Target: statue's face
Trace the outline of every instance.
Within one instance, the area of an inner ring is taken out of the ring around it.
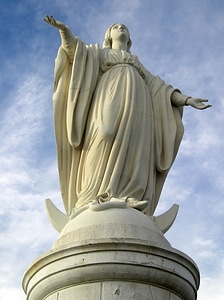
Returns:
[[[128,29],[124,24],[118,24],[120,23],[113,25],[113,27],[111,29],[111,36],[112,42],[115,41],[119,41],[128,43],[129,39],[130,39],[130,35]]]

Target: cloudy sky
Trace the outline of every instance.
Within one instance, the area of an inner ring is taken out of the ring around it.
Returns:
[[[198,295],[198,300],[223,299],[224,291],[224,173],[223,154],[224,138],[223,134],[224,84],[224,0],[126,0],[122,1],[108,0],[48,0],[13,0],[0,0],[0,161],[0,290],[0,300],[12,299],[21,300],[26,298],[21,286],[22,278],[26,268],[40,255],[48,251],[58,235],[48,220],[45,210],[44,200],[50,197],[59,208],[63,210],[58,180],[52,113],[52,98],[54,61],[60,42],[58,31],[41,20],[47,13],[68,24],[74,33],[87,43],[102,43],[105,30],[113,22],[123,22],[129,27],[133,44],[132,51],[152,74],[161,76],[166,82],[180,89],[185,94],[208,99],[213,107],[202,112],[186,106],[184,113],[185,134],[176,160],[166,182],[156,214],[162,213],[174,203],[181,205],[175,224],[166,235],[172,246],[188,254],[198,265],[201,275],[201,283]]]

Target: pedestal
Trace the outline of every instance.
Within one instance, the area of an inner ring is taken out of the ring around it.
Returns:
[[[153,221],[142,213],[132,208],[112,208],[101,211],[92,211],[88,209],[68,222],[50,251],[46,253],[36,260],[25,273],[23,281],[23,287],[28,300],[39,300],[43,299],[52,300],[120,300],[128,300],[132,299],[145,300],[177,300],[181,299],[188,300],[193,300],[197,298],[197,291],[199,284],[199,271],[194,262],[185,254],[173,248]]]

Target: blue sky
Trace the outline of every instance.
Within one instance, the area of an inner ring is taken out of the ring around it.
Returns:
[[[224,170],[223,157],[224,61],[224,1],[204,0],[136,0],[84,1],[35,0],[7,1],[0,0],[0,7],[0,187],[1,192],[0,201],[0,299],[26,299],[21,284],[24,271],[38,256],[48,251],[58,235],[48,220],[45,210],[44,200],[50,197],[59,208],[63,210],[58,180],[52,113],[53,67],[60,40],[57,30],[47,25],[42,19],[47,13],[69,25],[74,34],[87,43],[102,43],[105,30],[111,23],[120,22],[126,24],[130,31],[133,45],[131,50],[152,74],[160,76],[168,83],[180,89],[184,94],[209,99],[213,107],[204,111],[195,110],[189,106],[184,109],[185,134],[176,160],[166,182],[156,214],[162,213],[174,203],[179,204],[180,208],[177,218],[173,226],[166,235],[172,246],[188,254],[198,265],[201,275],[201,283],[198,295],[198,300],[223,299],[224,291]]]

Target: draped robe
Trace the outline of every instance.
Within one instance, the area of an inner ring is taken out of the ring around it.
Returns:
[[[183,133],[183,127],[181,119],[182,109],[171,104],[171,95],[175,89],[167,84],[157,76],[153,76],[139,61],[137,57],[126,51],[111,49],[99,49],[98,45],[87,46],[76,37],[72,59],[61,45],[59,49],[55,64],[55,77],[53,101],[55,131],[57,147],[59,176],[61,191],[66,213],[70,215],[73,209],[78,209],[94,200],[96,196],[105,193],[118,198],[131,197],[138,201],[147,200],[149,205],[145,210],[145,214],[152,215],[157,205],[166,176],[176,156]]]

